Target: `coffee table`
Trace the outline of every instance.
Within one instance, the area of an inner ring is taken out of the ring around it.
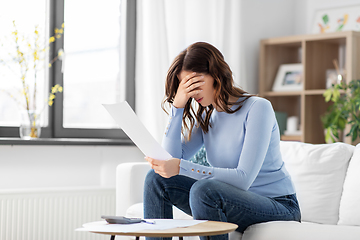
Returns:
[[[89,231],[95,233],[111,235],[110,240],[114,240],[116,235],[131,236],[135,236],[137,240],[139,240],[140,236],[151,237],[171,237],[178,236],[179,240],[183,240],[183,236],[207,236],[207,239],[209,239],[209,236],[216,235],[226,234],[233,231],[239,227],[236,224],[224,222],[212,221],[207,221],[191,226],[187,227],[175,228],[163,230],[143,230],[136,232],[125,232],[127,233],[121,232],[107,232]]]

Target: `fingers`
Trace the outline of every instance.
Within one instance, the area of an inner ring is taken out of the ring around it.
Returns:
[[[202,87],[205,83],[205,78],[204,74],[201,74],[194,72],[192,73],[187,75],[181,80],[176,94],[173,102],[173,106],[177,108],[181,108],[185,107],[185,106],[188,101],[188,99],[202,92]]]
[[[145,157],[145,158],[149,163],[150,164],[152,169],[154,169],[154,172],[160,175],[165,178],[169,178],[180,173],[179,172],[180,159],[174,158],[167,160],[157,160],[149,157]]]
[[[191,78],[183,82],[184,87],[187,88],[195,84],[200,83],[204,83],[204,79],[203,81],[204,75],[197,75],[199,76],[194,76]]]
[[[186,76],[182,79],[181,78],[180,83],[184,83],[183,84],[185,83],[190,79],[196,76],[196,72],[194,72]]]
[[[197,89],[206,83],[203,81],[199,81],[201,82],[197,82],[192,84],[186,88],[187,92],[189,93],[195,90],[197,91],[201,89]]]
[[[158,166],[155,162],[156,160],[152,158],[149,157],[145,157],[145,160],[148,161],[148,162],[150,165],[153,170],[154,168],[154,167]]]
[[[167,172],[164,172],[163,166],[156,163],[160,160],[156,160],[149,157],[145,157],[145,158],[149,163],[152,169],[154,169],[154,172],[166,178],[168,177],[166,173]]]
[[[196,76],[189,79],[187,81],[183,86],[184,92],[187,96],[189,98],[201,92],[203,90],[199,88],[205,84],[204,77],[203,75],[200,76]]]
[[[180,85],[185,85],[185,87],[187,87],[193,83],[194,83],[200,80],[204,77],[203,74],[198,73],[194,72],[190,74],[189,74],[182,79],[180,81]]]
[[[162,160],[157,160],[149,157],[145,157],[145,158],[149,163],[155,165],[159,165],[157,163]]]

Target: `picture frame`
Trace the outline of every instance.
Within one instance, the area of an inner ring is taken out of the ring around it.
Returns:
[[[346,31],[352,30],[353,31],[360,31],[360,5],[351,5],[353,6],[338,7],[323,9],[316,10],[314,15],[312,27],[312,33],[316,34],[319,33],[333,32]]]
[[[276,92],[283,91],[299,91],[303,90],[303,67],[301,63],[299,64],[283,64],[279,67],[273,86],[272,91]]]

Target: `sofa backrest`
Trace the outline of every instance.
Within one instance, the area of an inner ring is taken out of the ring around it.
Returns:
[[[337,224],[339,217],[339,208],[345,176],[349,162],[355,148],[354,146],[344,143],[322,144],[310,144],[298,142],[281,141],[280,146],[283,160],[286,168],[289,172],[294,183],[301,210],[302,217],[302,221],[329,224]]]

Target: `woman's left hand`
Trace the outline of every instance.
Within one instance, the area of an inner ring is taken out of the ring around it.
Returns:
[[[180,166],[180,159],[174,158],[172,158],[168,160],[157,160],[149,157],[145,157],[145,158],[149,163],[150,164],[152,169],[154,169],[155,173],[157,173],[163,177],[165,178],[169,178],[171,177],[179,174]]]

